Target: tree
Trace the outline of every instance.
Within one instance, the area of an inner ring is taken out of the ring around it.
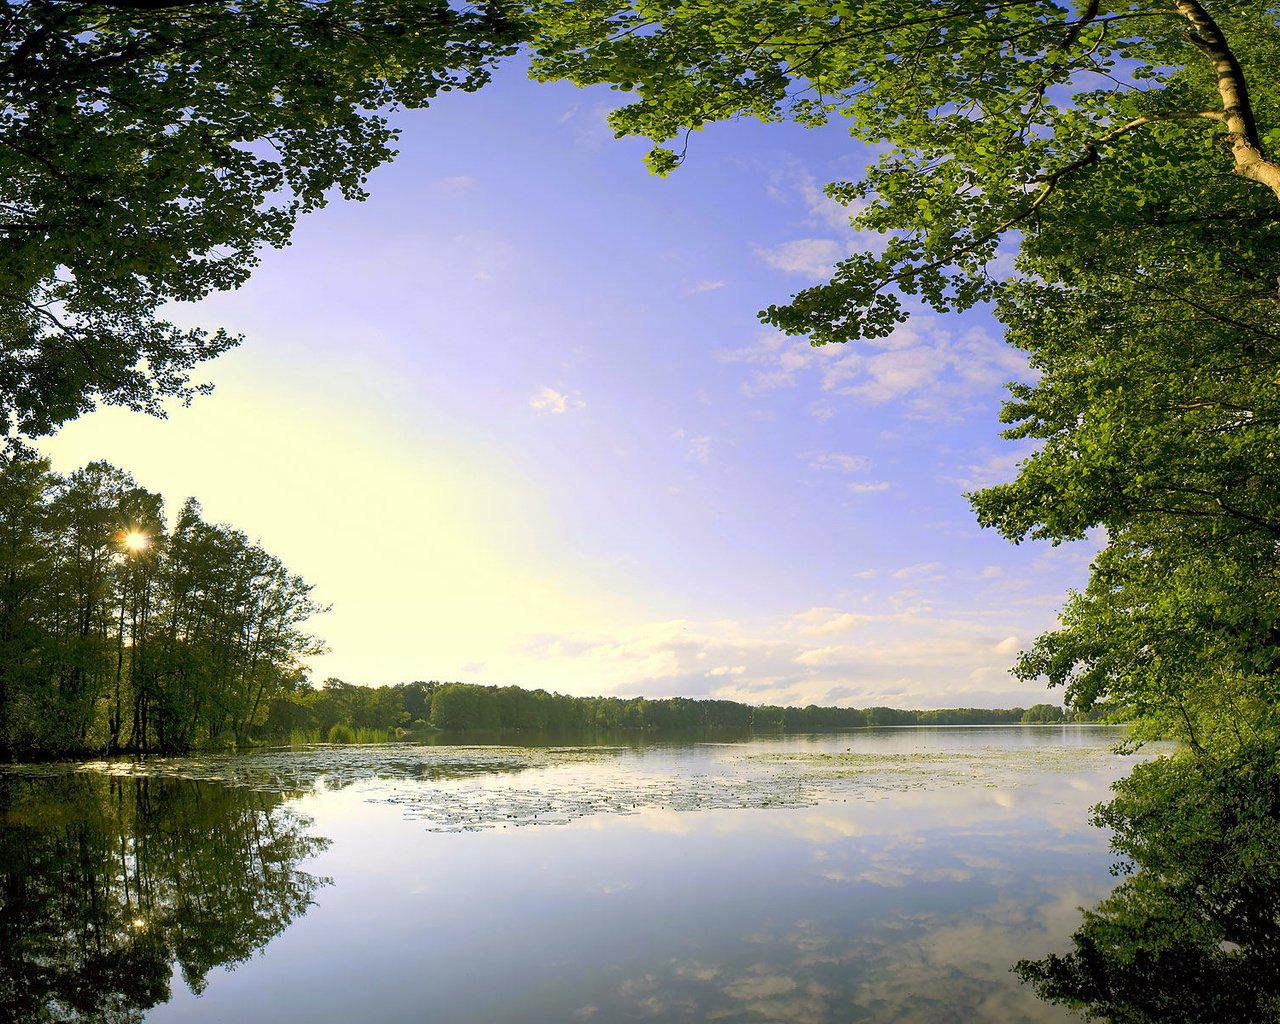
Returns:
[[[311,599],[311,587],[237,529],[205,522],[194,499],[184,503],[172,535],[165,533],[162,497],[137,485],[128,473],[98,461],[63,478],[49,471],[48,461],[13,458],[0,463],[0,757],[57,755],[91,749],[180,752],[199,742],[248,742],[277,694],[296,691],[303,659],[321,648],[302,628],[321,608]]]
[[[1099,906],[1086,912],[1068,953],[1021,961],[1014,970],[1045,999],[1072,1008],[1086,1018],[1140,1024],[1174,1021],[1238,1024],[1275,1020],[1280,1006],[1280,780],[1273,746],[1247,743],[1227,758],[1178,756],[1145,763],[1116,787],[1116,796],[1096,812],[1096,823],[1110,829],[1123,881]]]
[[[1064,718],[1062,708],[1046,703],[1039,703],[1025,710],[1020,717],[1019,722],[1033,724],[1050,724],[1062,722]]]
[[[191,369],[237,343],[227,332],[181,329],[161,318],[161,307],[244,283],[264,246],[285,246],[298,215],[322,207],[332,195],[362,199],[366,174],[393,155],[395,135],[384,114],[398,107],[421,107],[441,91],[482,86],[494,61],[512,50],[520,31],[496,3],[461,7],[444,0],[240,0],[106,0],[102,2],[19,0],[0,11],[0,437],[42,436],[101,402],[161,414],[165,398],[185,400],[208,389],[191,381]]]
[[[48,462],[20,461],[5,467],[0,477],[0,757],[25,744],[30,707],[36,702],[41,685],[45,636],[41,628],[45,581],[53,574],[46,490],[51,482]]]
[[[1059,628],[1039,638],[1031,649],[1021,655],[1014,671],[1023,678],[1045,677],[1066,689],[1067,701],[1077,708],[1089,708],[1105,701],[1113,704],[1120,717],[1137,723],[1136,739],[1180,735],[1194,750],[1219,750],[1257,741],[1260,735],[1280,734],[1280,595],[1274,538],[1263,530],[1239,530],[1227,519],[1198,519],[1187,522],[1172,518],[1136,524],[1113,535],[1097,559],[1085,591],[1070,596]]]
[[[639,99],[612,115],[617,133],[681,140],[681,153],[659,146],[648,159],[663,174],[684,160],[690,131],[738,115],[819,124],[837,115],[883,154],[862,181],[832,183],[826,193],[849,208],[853,225],[884,240],[838,263],[832,280],[764,310],[762,320],[819,344],[886,337],[918,301],[942,313],[991,301],[1010,341],[1028,354],[1037,379],[1013,384],[1003,413],[1009,436],[1039,443],[1014,480],[971,496],[980,520],[1017,542],[1030,536],[1061,543],[1103,526],[1108,540],[1086,593],[1072,598],[1062,627],[1022,657],[1019,672],[1065,684],[1077,711],[1105,699],[1152,715],[1157,726],[1206,741],[1193,712],[1223,704],[1250,710],[1215,729],[1226,743],[1260,724],[1259,709],[1275,705],[1280,634],[1280,464],[1280,334],[1276,289],[1280,271],[1280,87],[1280,15],[1260,2],[956,0],[925,6],[905,0],[820,4],[772,0],[710,3],[667,0],[630,6],[588,0],[542,8],[537,75],[635,89]],[[993,271],[995,256],[1013,252],[1011,273]]]
[[[852,209],[854,226],[887,235],[884,253],[857,253],[838,265],[833,279],[761,314],[767,322],[822,343],[883,336],[904,318],[901,295],[919,295],[939,312],[988,299],[1017,296],[1056,257],[1060,270],[1078,270],[1110,235],[1104,212],[1124,212],[1126,230],[1113,246],[1129,269],[1135,232],[1167,252],[1219,219],[1246,246],[1271,237],[1280,190],[1280,167],[1266,151],[1280,140],[1276,91],[1269,81],[1280,47],[1275,10],[1268,3],[1204,4],[1189,0],[1108,3],[1092,0],[1076,9],[1047,0],[949,0],[925,10],[910,0],[822,4],[769,0],[717,3],[668,0],[627,6],[608,0],[542,6],[535,75],[634,89],[640,98],[611,114],[618,135],[642,134],[660,142],[683,137],[681,153],[659,146],[647,158],[656,173],[667,174],[685,159],[690,132],[718,120],[744,116],[817,125],[837,114],[849,120],[854,137],[887,150],[863,181],[831,184],[827,194]],[[1007,283],[987,271],[1000,243],[1016,231],[1020,236],[1019,272]],[[1218,215],[1194,221],[1170,215],[1191,210]]]

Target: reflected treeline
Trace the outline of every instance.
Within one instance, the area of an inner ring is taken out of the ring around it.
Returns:
[[[300,861],[326,847],[328,841],[305,833],[306,820],[282,805],[284,796],[175,779],[107,777],[80,772],[56,777],[0,776],[0,1022],[130,1022],[140,1020],[146,1010],[168,999],[173,965],[178,965],[189,988],[199,993],[211,968],[244,961],[307,909],[324,880],[297,869]]]
[[[1096,823],[1114,831],[1113,849],[1125,859],[1117,867],[1126,879],[1092,911],[1087,911],[1070,953],[1020,962],[1014,970],[1045,999],[1116,1024],[1201,1024],[1255,1024],[1280,1020],[1280,757],[1273,744],[1256,744],[1225,757],[1183,755],[1146,762],[1116,786],[1116,798],[1098,809]]]

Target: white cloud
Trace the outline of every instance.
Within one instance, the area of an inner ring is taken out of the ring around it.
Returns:
[[[714,357],[721,362],[745,364],[754,368],[751,376],[742,386],[742,390],[749,398],[774,390],[798,386],[801,372],[830,358],[827,349],[814,347],[807,340],[790,338],[776,331],[762,333],[752,344],[735,349],[722,349],[714,352]]]
[[[847,207],[829,196],[819,187],[811,176],[804,174],[797,177],[796,188],[809,210],[810,222],[835,230],[851,233],[851,217],[860,213],[865,209],[865,203],[858,202]]]
[[[1032,566],[1035,570],[1045,572],[1059,572],[1068,567],[1080,570],[1088,569],[1096,555],[1106,544],[1105,535],[1099,536],[1091,531],[1085,540],[1069,542],[1056,545],[1041,545]]]
[[[830,197],[812,174],[797,163],[792,163],[774,173],[768,193],[774,198],[784,202],[800,201],[806,209],[805,223],[813,227],[834,231],[850,236],[856,235],[851,226],[851,217],[861,213],[867,207],[865,202],[857,200],[847,206]]]
[[[815,469],[836,471],[844,473],[863,472],[872,468],[873,463],[869,457],[862,455],[853,455],[845,453],[831,452],[833,453],[817,453],[806,457],[809,467]]]
[[[776,173],[769,194],[784,202],[800,202],[805,208],[804,224],[819,231],[834,233],[841,256],[855,252],[879,253],[884,251],[890,236],[882,233],[856,229],[851,222],[853,218],[863,213],[867,206],[865,201],[855,200],[846,206],[827,195],[813,175],[798,165],[793,164]]]
[[[785,349],[796,345],[796,341],[776,331],[767,331],[758,336],[755,342],[739,348],[714,350],[713,356],[721,362],[755,365],[772,365],[777,361],[779,353]]]
[[[706,465],[710,462],[712,450],[712,437],[704,435],[689,437],[687,450],[689,459],[699,464]]]
[[[761,394],[780,389],[794,387],[797,383],[797,376],[795,372],[781,369],[770,372],[759,372],[754,375],[751,381],[743,384],[741,392],[748,397],[755,397]]]
[[[809,624],[801,625],[797,630],[804,635],[828,635],[848,632],[871,620],[869,616],[846,612],[839,612],[832,609],[810,609],[801,620]]]
[[[854,494],[860,494],[879,493],[889,490],[891,485],[888,481],[877,481],[873,482],[851,482],[846,485],[848,492]]]
[[[994,646],[993,651],[998,654],[1003,655],[1009,655],[1017,653],[1022,648],[1022,641],[1016,636],[1009,636],[1002,640]]]
[[[850,397],[862,402],[880,404],[897,400],[909,400],[908,415],[920,419],[953,419],[975,396],[995,391],[1008,380],[1030,376],[1024,356],[982,329],[971,329],[957,339],[938,325],[934,317],[918,314],[911,323],[899,326],[888,337],[867,342],[821,365],[821,389],[831,394]]]
[[[943,482],[957,486],[967,492],[987,487],[1013,479],[1017,472],[1018,466],[1031,454],[1032,446],[1023,445],[1014,451],[1000,454],[978,463],[971,463],[955,467],[953,473],[940,476]]]
[[[751,367],[741,389],[749,398],[785,388],[814,386],[826,396],[809,404],[810,414],[824,421],[834,416],[839,398],[851,399],[859,404],[905,403],[904,414],[911,419],[953,421],[979,408],[988,408],[1009,379],[1027,379],[1032,375],[1022,355],[983,329],[971,329],[958,337],[942,327],[937,317],[921,313],[886,337],[847,345],[812,346],[805,338],[791,338],[776,332],[763,333],[746,346],[714,352],[717,360]]]
[[[892,574],[893,578],[902,579],[918,577],[934,573],[942,567],[939,562],[922,562],[897,569]]]
[[[530,407],[536,410],[562,414],[568,409],[567,396],[549,387],[544,386],[529,402]]]
[[[946,367],[937,349],[921,345],[909,348],[898,348],[870,355],[858,350],[850,352],[825,367],[822,382],[822,389],[876,404],[899,398],[936,382]]]
[[[714,279],[705,279],[697,282],[686,288],[686,294],[691,295],[696,295],[724,288],[727,284],[726,280]]]
[[[829,278],[836,263],[846,255],[847,251],[838,241],[828,238],[807,238],[784,242],[772,247],[757,247],[755,253],[766,265],[784,272],[802,275],[817,280],[823,280]]]
[[[875,613],[859,614],[836,607],[815,607],[767,622],[673,620],[640,624],[594,635],[531,639],[530,648],[543,652],[558,640],[560,655],[545,660],[546,674],[571,692],[728,699],[757,704],[929,707],[1029,705],[1047,699],[1043,686],[1016,683],[1007,672],[1020,643],[1009,627],[1026,637],[1048,626],[1048,622],[1020,620],[1012,613],[935,612],[906,593],[885,598]]]
[[[475,185],[475,179],[468,175],[458,175],[447,177],[440,179],[436,182],[436,186],[443,191],[461,191],[469,189]]]
[[[571,408],[585,408],[585,402],[575,394],[569,394],[558,391],[545,385],[529,401],[529,406],[536,411],[557,414],[563,414]]]

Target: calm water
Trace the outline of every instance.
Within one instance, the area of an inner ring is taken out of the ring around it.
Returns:
[[[1110,753],[1120,734],[1102,727],[873,729],[848,734],[618,747],[364,747],[9,771],[0,775],[0,1001],[10,1020],[193,1022],[570,1022],[574,1021],[951,1022],[1012,1024],[1073,1019],[1039,1002],[1008,972],[1014,960],[1063,948],[1080,914],[1113,887],[1105,835],[1087,826],[1088,809],[1135,760]]]

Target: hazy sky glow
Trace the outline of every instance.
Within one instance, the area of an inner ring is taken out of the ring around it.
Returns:
[[[205,369],[217,392],[164,422],[108,409],[79,420],[43,446],[62,472],[105,457],[167,497],[171,513],[192,493],[210,518],[240,526],[312,583],[334,610],[313,624],[332,652],[312,662],[313,675],[371,684],[430,679],[538,686],[578,694],[718,696],[753,702],[912,706],[1027,705],[1045,697],[1006,675],[1018,647],[1050,625],[1067,587],[1083,584],[1090,549],[1011,545],[976,527],[962,492],[1007,478],[1023,449],[997,438],[1002,384],[1027,372],[988,315],[918,316],[883,343],[816,349],[760,326],[755,311],[825,277],[829,264],[869,240],[858,238],[819,186],[857,173],[868,155],[837,126],[822,132],[741,122],[694,135],[686,165],[665,182],[647,175],[640,141],[614,142],[603,120],[617,93],[528,84],[513,67],[477,96],[450,95],[427,111],[404,115],[400,158],[372,176],[367,204],[337,204],[302,223],[289,250],[267,252],[247,287],[173,312],[174,320],[245,333],[243,347]]]

